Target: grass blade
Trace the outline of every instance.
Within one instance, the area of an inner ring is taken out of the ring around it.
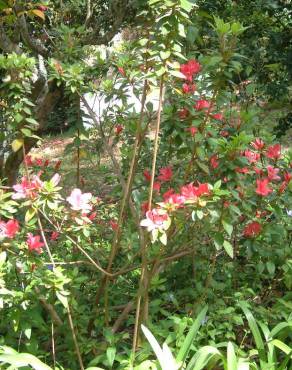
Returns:
[[[233,344],[230,342],[228,342],[227,349],[227,370],[238,370],[237,360],[236,355],[235,353]]]
[[[195,321],[189,331],[180,349],[176,359],[178,363],[183,363],[186,359],[189,352],[190,348],[199,329],[206,315],[208,308],[206,305],[198,315]]]
[[[260,333],[258,326],[254,317],[246,305],[245,302],[240,302],[239,304],[245,315],[247,319],[249,326],[254,338],[257,349],[259,354],[260,362],[261,367],[264,369],[266,365],[267,361],[265,350],[265,346]]]

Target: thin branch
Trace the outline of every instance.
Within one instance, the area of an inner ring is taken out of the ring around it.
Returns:
[[[20,33],[23,41],[32,51],[45,57],[49,54],[47,49],[39,40],[35,39],[30,35],[24,15],[20,15],[22,16],[19,16],[17,22]]]

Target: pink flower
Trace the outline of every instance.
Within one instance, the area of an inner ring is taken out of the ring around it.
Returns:
[[[253,166],[253,169],[257,175],[262,176],[264,172],[263,169],[259,168],[255,166],[254,168]]]
[[[244,155],[248,160],[250,163],[254,163],[258,161],[260,158],[260,154],[247,149],[247,150],[244,151]]]
[[[181,190],[181,194],[186,200],[195,201],[197,200],[197,198],[203,195],[208,195],[210,194],[209,187],[207,183],[201,184],[197,187],[192,184],[194,183],[190,183],[190,184],[183,186],[182,186]]]
[[[205,109],[210,107],[210,102],[209,102],[206,100],[198,100],[194,106],[194,108],[198,111]]]
[[[12,195],[12,199],[24,199],[29,197],[33,198],[36,197],[38,191],[42,188],[43,184],[38,175],[33,176],[33,177],[31,181],[29,181],[26,177],[22,177],[21,182],[20,184],[17,184],[13,186],[14,191],[16,192]]]
[[[193,93],[196,89],[196,88],[195,84],[190,84],[184,83],[182,87],[183,93],[186,94]]]
[[[56,187],[59,183],[61,179],[61,176],[57,173],[50,179],[52,180],[50,180],[52,184]]]
[[[55,231],[51,233],[50,240],[54,241],[57,240],[58,236],[59,238],[59,233]]]
[[[229,136],[229,132],[226,130],[222,130],[220,133],[221,136],[224,137],[228,137]]]
[[[223,120],[223,114],[221,113],[218,113],[214,114],[211,116],[215,119],[220,121]]]
[[[39,254],[43,251],[41,250],[44,245],[44,243],[39,240],[41,240],[41,236],[39,235],[35,236],[34,237],[32,233],[28,233],[27,238],[27,242],[28,248],[30,252],[35,251]]]
[[[270,194],[273,190],[272,189],[268,187],[269,181],[269,179],[267,178],[263,179],[257,179],[256,182],[257,187],[256,189],[256,193],[262,196],[266,196]]]
[[[184,74],[186,79],[191,82],[192,82],[193,75],[197,74],[201,69],[201,65],[195,60],[189,60],[186,64],[182,64],[180,67],[180,72]]]
[[[277,181],[281,180],[281,178],[278,174],[280,170],[277,168],[272,167],[274,166],[268,165],[267,168],[268,175],[268,179],[271,181],[275,180]]]
[[[84,213],[88,213],[91,211],[92,207],[89,203],[92,197],[92,193],[86,193],[82,194],[81,190],[76,188],[71,192],[71,195],[66,199],[71,205],[71,209],[77,211],[81,211]]]
[[[281,154],[281,146],[280,144],[276,144],[272,146],[269,146],[267,149],[266,156],[269,158],[276,160],[280,158]]]
[[[171,195],[175,194],[174,193],[174,189],[170,188],[172,189],[170,189],[167,191],[162,195],[165,202]]]
[[[255,150],[259,150],[259,151],[263,149],[265,145],[264,141],[259,138],[256,138],[254,142],[251,142],[251,144]]]
[[[159,172],[161,174],[158,176],[158,180],[165,182],[166,182],[171,180],[173,175],[172,169],[169,165],[168,167],[161,168]]]
[[[254,222],[249,223],[244,229],[243,233],[245,237],[249,238],[253,238],[257,236],[261,232],[262,228],[261,224],[256,221],[252,221]]]
[[[193,126],[190,127],[185,129],[187,130],[185,131],[189,131],[190,132],[192,137],[196,136],[195,135],[198,131],[197,127]]]
[[[19,230],[19,224],[17,220],[13,219],[11,220],[9,220],[6,224],[4,221],[0,221],[0,237],[6,237],[10,239],[14,238],[14,237]]]
[[[186,200],[184,196],[179,194],[171,194],[167,197],[164,196],[164,203],[163,208],[165,208],[169,211],[174,211],[178,208],[179,208],[183,207],[185,200]]]
[[[216,169],[219,165],[218,156],[219,155],[215,154],[211,156],[210,160],[210,164],[213,169]]]
[[[156,229],[160,230],[164,230],[165,223],[169,218],[169,217],[166,211],[161,209],[155,208],[146,212],[146,219],[145,219],[140,222],[140,226],[147,227],[147,231],[151,232],[151,231]]]

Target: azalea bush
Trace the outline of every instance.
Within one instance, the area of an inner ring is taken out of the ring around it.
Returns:
[[[262,110],[255,104],[247,104],[241,94],[241,85],[235,85],[234,78],[243,68],[237,42],[246,27],[236,22],[231,23],[215,18],[212,26],[217,36],[216,46],[204,54],[194,51],[189,54],[185,39],[192,26],[188,14],[196,9],[190,1],[152,1],[146,13],[142,13],[144,24],[137,30],[139,39],[121,45],[103,57],[101,51],[93,51],[93,63],[81,58],[76,64],[63,64],[52,58],[49,67],[51,81],[63,86],[80,100],[84,110],[79,109],[76,129],[67,151],[69,159],[76,162],[76,184],[69,183],[63,160],[53,160],[28,153],[23,140],[14,141],[24,158],[19,178],[12,187],[0,186],[0,234],[1,240],[0,271],[0,306],[3,313],[0,323],[0,344],[34,355],[55,368],[74,369],[98,366],[109,368],[153,368],[142,362],[152,353],[143,343],[140,330],[142,323],[149,325],[157,338],[163,337],[171,346],[179,347],[185,330],[193,324],[193,318],[207,302],[211,307],[196,339],[198,345],[214,345],[228,339],[248,348],[253,340],[236,303],[247,300],[260,320],[273,326],[280,322],[291,322],[291,303],[292,271],[291,256],[292,152],[275,139],[270,128],[262,125]],[[94,95],[98,104],[107,103],[106,109],[93,109],[86,98],[87,94]],[[86,157],[94,167],[80,175]],[[85,131],[80,122],[81,115],[90,121],[90,128]],[[291,340],[291,327],[287,324],[284,341]],[[139,109],[130,101],[129,90],[136,97]],[[91,170],[94,175],[91,186],[85,177]],[[111,163],[104,166],[100,156],[105,156]],[[176,330],[182,334],[177,339]]]

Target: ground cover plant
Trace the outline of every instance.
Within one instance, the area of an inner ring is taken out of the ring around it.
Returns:
[[[206,34],[196,43],[196,32],[203,9],[192,1],[154,0],[127,5],[135,14],[135,20],[128,20],[129,13],[118,17],[120,7],[128,2],[69,2],[65,11],[63,2],[30,3],[0,0],[1,17],[0,25],[1,106],[0,269],[0,362],[3,369],[224,369],[289,370],[292,365],[292,317],[291,313],[292,261],[292,150],[274,134],[278,112],[269,111],[256,74],[240,47],[242,37],[251,25],[210,15]],[[131,36],[117,44],[103,47],[125,23],[130,27]],[[107,9],[115,13],[110,26],[102,18]],[[90,33],[97,29],[101,36],[96,43]]]

